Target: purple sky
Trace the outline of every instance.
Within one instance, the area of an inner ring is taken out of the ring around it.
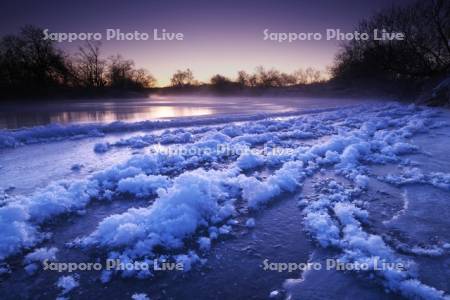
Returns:
[[[135,61],[136,66],[146,68],[157,78],[160,85],[168,84],[171,75],[178,69],[192,68],[196,78],[205,82],[213,75],[219,73],[234,78],[238,70],[254,71],[256,66],[274,67],[282,71],[290,72],[298,68],[311,66],[322,70],[331,64],[340,43],[335,41],[298,41],[291,43],[280,43],[263,40],[263,29],[268,28],[274,32],[319,32],[324,33],[327,28],[338,28],[350,32],[358,21],[381,9],[389,7],[393,4],[411,3],[411,0],[342,0],[338,1],[322,0],[224,0],[220,1],[188,0],[183,1],[177,0],[85,1],[13,0],[0,3],[0,34],[16,33],[22,25],[31,24],[46,28],[53,32],[100,32],[104,35],[106,28],[118,28],[123,32],[131,31],[150,32],[155,28],[184,33],[184,41],[103,41],[103,54],[107,56],[118,53]],[[77,44],[62,43],[61,46],[69,51],[76,50]]]

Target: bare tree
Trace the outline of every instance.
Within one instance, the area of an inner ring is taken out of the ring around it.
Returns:
[[[238,74],[237,83],[242,87],[247,87],[251,86],[250,81],[250,75],[246,72],[242,70],[238,72]]]
[[[128,60],[124,59],[121,55],[116,55],[114,56],[110,56],[109,59],[110,62],[108,66],[108,71],[107,75],[110,86],[114,87],[125,88],[134,86],[133,78],[133,74],[134,70],[133,69],[134,63],[132,60]]]
[[[45,40],[42,29],[32,26],[26,26],[21,29],[20,35],[9,35],[2,38],[0,42],[0,87],[4,89],[9,89],[21,92],[30,91],[38,91],[47,92],[49,88],[61,86],[67,83],[71,75],[67,67],[66,58],[63,53],[54,46],[54,42],[50,40]]]
[[[233,82],[230,79],[222,75],[218,74],[215,74],[210,80],[211,84],[214,85],[222,85],[227,84]]]
[[[309,68],[303,69],[301,68],[295,71],[293,75],[295,77],[296,81],[297,84],[301,84],[302,85],[314,83],[322,81],[325,78],[322,76],[322,72],[311,67],[307,67]]]
[[[105,71],[106,61],[100,58],[100,43],[94,43],[88,41],[85,45],[80,47],[77,56],[77,63],[76,67],[79,80],[81,81],[84,86],[89,87],[102,87],[106,84],[105,77]]]
[[[322,80],[322,75],[320,71],[316,70],[313,75],[312,82],[321,82]]]
[[[272,87],[277,87],[282,86],[282,82],[280,72],[277,70],[273,69],[265,70],[265,68],[261,66],[258,66],[256,70],[256,74],[257,82],[258,86],[265,87],[265,88]]]
[[[192,72],[189,68],[183,71],[181,70],[177,70],[177,72],[172,76],[171,81],[171,85],[175,87],[181,87],[193,85],[196,83]]]
[[[308,83],[308,79],[305,70],[304,70],[301,68],[300,68],[293,73],[295,74],[293,74],[296,79],[296,83],[299,84],[306,84]]]
[[[403,41],[389,40],[376,40],[372,39],[359,41],[354,40],[344,44],[336,58],[332,71],[333,77],[344,78],[367,78],[400,79],[416,79],[432,77],[450,71],[450,1],[431,0],[429,1],[421,1],[405,7],[393,7],[376,14],[370,18],[359,23],[355,30],[362,32],[372,32],[376,29],[379,30],[384,29],[389,32],[402,32],[405,36]]]
[[[137,87],[140,88],[151,88],[156,86],[157,81],[154,76],[150,74],[147,70],[140,68],[142,69],[135,70],[133,76],[133,80]]]
[[[291,86],[296,84],[297,82],[297,80],[294,74],[281,73],[280,75],[281,85],[282,86]]]

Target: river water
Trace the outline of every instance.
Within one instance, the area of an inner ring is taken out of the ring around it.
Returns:
[[[11,129],[56,123],[66,124],[71,123],[107,123],[115,121],[125,121],[132,122],[136,121],[170,119],[183,117],[212,116],[227,114],[250,114],[263,112],[267,113],[278,112],[285,112],[293,110],[335,107],[341,105],[355,104],[355,99],[300,98],[296,97],[242,97],[184,96],[149,96],[148,98],[126,99],[105,99],[70,101],[65,100],[48,102],[37,101],[17,104],[13,103],[0,104],[0,128],[7,128]]]

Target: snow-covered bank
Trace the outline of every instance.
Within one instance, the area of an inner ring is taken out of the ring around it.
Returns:
[[[94,229],[71,241],[69,245],[78,251],[90,251],[94,249],[103,256],[127,262],[144,262],[154,259],[181,262],[187,271],[196,265],[207,264],[208,252],[224,236],[231,235],[240,224],[250,229],[259,224],[249,213],[271,207],[269,203],[285,194],[300,192],[305,180],[327,171],[346,180],[347,185],[327,179],[320,183],[313,194],[301,201],[303,224],[292,224],[303,227],[321,247],[335,249],[342,261],[372,264],[377,258],[390,263],[414,264],[414,258],[404,256],[408,249],[413,256],[433,248],[442,255],[446,255],[443,241],[429,247],[406,247],[401,253],[365,223],[371,216],[362,197],[370,188],[372,180],[381,180],[393,186],[409,184],[429,184],[448,191],[449,174],[443,172],[424,175],[419,164],[410,160],[406,155],[425,152],[413,142],[416,135],[429,134],[448,125],[440,117],[440,110],[391,103],[387,105],[360,106],[310,113],[268,118],[252,117],[251,122],[224,118],[221,126],[206,126],[203,120],[189,122],[190,127],[164,131],[153,135],[137,135],[104,145],[98,156],[107,155],[111,149],[136,148],[141,149],[126,161],[92,173],[80,179],[55,181],[28,196],[18,195],[7,197],[0,208],[0,224],[4,230],[0,240],[0,254],[2,259],[33,249],[44,239],[51,240],[51,236],[42,230],[42,225],[55,217],[80,211],[89,214],[89,206],[94,200],[98,203],[131,199],[148,199],[144,207],[134,207],[122,213],[105,216]],[[384,288],[409,298],[437,299],[447,297],[448,291],[442,291],[422,281],[413,268],[397,271],[381,271],[370,267],[366,273],[377,278]],[[153,277],[153,273],[126,270],[102,275],[103,281],[114,280],[114,275],[142,278]],[[373,175],[372,165],[387,165],[402,166],[399,172],[382,176]]]

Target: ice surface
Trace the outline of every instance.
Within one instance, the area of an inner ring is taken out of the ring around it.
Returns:
[[[216,120],[208,119],[153,122],[50,126],[0,132],[1,147],[14,147],[74,138],[94,137],[117,132],[181,127],[94,143],[95,156],[100,159],[124,148],[140,149],[126,160],[86,173],[80,164],[68,164],[78,173],[77,178],[52,180],[28,195],[14,194],[3,197],[0,209],[0,260],[29,251],[22,260],[29,273],[35,273],[35,264],[45,259],[55,260],[57,249],[51,247],[43,248],[38,245],[49,236],[42,227],[61,216],[87,210],[94,200],[98,203],[131,199],[146,200],[145,204],[103,217],[94,229],[75,240],[71,245],[88,250],[93,249],[108,257],[132,262],[163,258],[182,263],[186,272],[205,262],[203,258],[221,237],[233,235],[241,221],[250,228],[259,225],[249,214],[256,210],[270,209],[269,203],[286,194],[300,193],[306,180],[320,173],[328,171],[345,180],[346,184],[332,180],[323,180],[314,195],[301,201],[303,225],[319,247],[334,249],[341,261],[375,264],[376,257],[387,262],[403,263],[411,266],[402,271],[370,269],[366,272],[378,277],[385,289],[410,298],[439,299],[446,297],[444,292],[421,281],[414,269],[414,261],[403,254],[439,257],[446,253],[445,248],[423,245],[404,246],[401,253],[380,235],[370,230],[370,215],[362,196],[369,192],[374,180],[381,180],[393,186],[403,186],[409,184],[427,184],[446,191],[450,191],[450,175],[444,172],[430,172],[422,170],[420,164],[412,166],[406,155],[425,155],[424,150],[415,144],[414,137],[424,133],[429,134],[446,124],[437,119],[439,112],[433,109],[393,103],[389,104],[346,108],[308,114],[289,113],[289,117],[267,116],[224,117]],[[78,279],[72,276],[62,276],[56,285],[66,293],[78,285]],[[396,165],[388,174],[377,176],[371,170],[372,165]],[[143,278],[152,277],[150,273],[126,271],[121,276]],[[111,280],[117,273],[104,271],[100,280],[105,283]],[[145,294],[133,294],[134,298],[143,296],[145,300]]]

